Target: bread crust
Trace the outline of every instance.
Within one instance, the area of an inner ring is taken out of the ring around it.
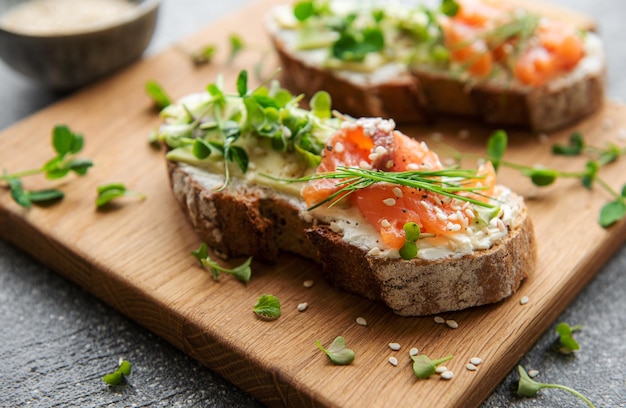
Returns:
[[[225,258],[251,256],[255,259],[270,262],[276,262],[281,251],[288,251],[312,259],[316,259],[317,254],[306,238],[305,230],[313,225],[305,219],[299,215],[307,210],[303,202],[289,195],[280,193],[268,187],[249,184],[239,179],[233,179],[228,187],[220,191],[215,191],[223,182],[223,176],[213,174],[185,164],[168,160],[167,165],[172,190],[185,215],[197,234],[218,256]]]
[[[462,257],[433,260],[415,259],[411,260],[393,259],[370,256],[364,251],[343,241],[341,235],[331,231],[327,225],[316,226],[306,231],[310,242],[317,248],[326,278],[338,288],[384,303],[398,315],[407,316],[420,316],[458,310],[497,302],[509,296],[519,288],[522,281],[535,271],[536,247],[533,225],[525,206],[510,228],[508,237],[486,250],[481,250]]]
[[[521,87],[523,86],[498,87],[488,82],[478,83],[472,86],[441,72],[414,70],[415,81],[421,84],[427,108],[435,115],[441,114],[474,117],[489,125],[502,125],[518,127],[526,127],[536,132],[551,132],[570,125],[600,109],[604,100],[606,70],[603,68],[570,81],[562,81],[558,86],[551,83],[539,88]]]

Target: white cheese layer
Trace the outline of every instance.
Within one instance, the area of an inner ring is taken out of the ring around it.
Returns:
[[[510,230],[516,227],[515,222],[518,218],[523,207],[523,199],[504,186],[497,186],[495,197],[491,203],[500,207],[499,212],[485,224],[473,224],[466,229],[443,236],[422,238],[417,242],[418,248],[418,258],[428,260],[460,257],[471,254],[475,251],[488,249],[500,242],[508,236]],[[322,222],[328,223],[333,231],[342,235],[344,242],[358,247],[372,256],[391,258],[400,258],[398,250],[391,248],[383,242],[379,233],[360,213],[358,209],[354,208],[343,209],[337,207],[325,208],[313,210],[313,215]]]

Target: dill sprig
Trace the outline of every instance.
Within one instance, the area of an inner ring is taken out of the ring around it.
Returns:
[[[467,186],[468,180],[481,179],[485,177],[478,174],[476,170],[472,170],[452,168],[436,170],[417,170],[401,172],[389,172],[342,166],[338,166],[336,171],[321,173],[294,179],[280,179],[265,175],[265,176],[276,180],[290,183],[297,182],[304,182],[321,179],[339,179],[337,186],[341,188],[318,203],[308,208],[309,211],[327,203],[332,206],[347,197],[352,193],[360,189],[369,187],[377,183],[384,183],[409,187],[426,191],[484,207],[493,208],[493,205],[459,193],[470,193],[480,195],[480,192],[487,189],[487,187],[475,186]]]

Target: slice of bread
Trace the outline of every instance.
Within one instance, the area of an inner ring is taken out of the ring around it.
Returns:
[[[326,278],[337,287],[373,300],[380,300],[400,316],[421,316],[463,309],[497,302],[508,297],[518,289],[522,281],[534,271],[536,258],[536,244],[531,220],[525,208],[520,208],[515,219],[511,220],[507,237],[488,249],[474,251],[470,254],[459,257],[451,256],[435,260],[419,259],[407,260],[369,255],[368,251],[345,242],[341,235],[335,232],[327,225],[319,225],[309,229],[307,235],[311,243],[317,248]],[[523,205],[517,196],[510,194],[509,199],[513,205]]]
[[[346,242],[341,234],[332,230],[331,226],[313,218],[300,198],[263,186],[251,184],[241,179],[233,179],[229,188],[221,191],[215,191],[223,182],[223,176],[184,163],[168,161],[171,186],[175,196],[198,236],[222,257],[251,256],[258,260],[277,262],[281,251],[291,252],[321,263],[325,277],[336,287],[385,304],[397,314],[405,316],[419,316],[457,310],[497,302],[509,296],[518,289],[522,281],[534,271],[536,246],[532,223],[521,198],[511,193],[506,198],[512,205],[519,206],[516,217],[509,222],[507,237],[489,248],[459,257],[452,256],[434,260],[421,259],[405,260],[371,255],[369,251]]]
[[[286,17],[272,18],[276,15],[285,16],[285,6],[281,6],[268,20],[268,33],[282,67],[282,80],[289,89],[309,95],[320,89],[326,89],[333,98],[333,104],[338,110],[356,116],[370,116],[392,118],[400,123],[420,123],[429,122],[440,116],[459,116],[476,118],[490,125],[527,128],[535,132],[550,132],[574,124],[601,108],[605,95],[606,64],[600,39],[596,34],[589,32],[584,37],[586,56],[573,71],[562,74],[540,87],[528,86],[509,76],[476,80],[419,62],[409,63],[406,55],[392,56],[403,52],[393,51],[390,61],[382,62],[374,69],[352,63],[337,66],[328,63],[329,48],[299,48],[297,24],[283,26],[276,21]],[[590,26],[589,22],[572,12],[574,22]],[[568,11],[547,7],[553,15],[559,10],[567,21]],[[533,13],[543,9],[534,4]]]

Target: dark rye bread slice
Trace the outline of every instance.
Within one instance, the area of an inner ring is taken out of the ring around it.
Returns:
[[[415,259],[409,260],[383,258],[368,255],[366,251],[344,242],[341,235],[334,232],[326,225],[318,225],[308,230],[307,235],[311,243],[317,248],[326,278],[337,287],[373,300],[381,301],[401,316],[420,316],[458,310],[497,302],[509,296],[519,288],[521,281],[534,272],[536,257],[536,245],[532,222],[525,207],[513,222],[507,237],[487,250],[479,250],[461,257],[432,260]]]
[[[308,258],[322,264],[327,280],[339,288],[384,303],[398,315],[413,316],[433,314],[496,302],[506,298],[518,289],[522,280],[534,271],[536,247],[532,224],[525,208],[514,221],[508,236],[492,248],[459,258],[428,261],[417,259],[410,261],[369,256],[366,252],[343,241],[342,236],[330,230],[329,225],[317,225],[313,219],[307,216],[306,206],[300,199],[267,187],[249,184],[243,180],[233,179],[230,187],[219,192],[214,190],[222,184],[223,177],[182,163],[167,161],[172,190],[184,213],[200,238],[210,246],[217,255],[224,257],[252,256],[257,260],[276,262],[281,251],[288,251]]]
[[[223,176],[204,171],[183,163],[167,161],[172,191],[198,236],[219,256],[225,258],[244,256],[251,256],[255,259],[270,262],[276,262],[281,251],[288,251],[315,260],[317,256],[315,248],[311,246],[306,237],[305,230],[313,225],[306,219],[306,205],[300,200],[290,195],[278,192],[272,188],[249,184],[243,180],[234,178],[228,188],[221,191],[215,191],[223,182]]]
[[[476,118],[490,125],[512,126],[529,129],[535,132],[551,132],[575,123],[599,110],[605,98],[606,63],[599,37],[594,33],[587,33],[586,42],[594,42],[589,50],[592,54],[573,72],[564,75],[539,88],[525,86],[514,80],[488,80],[472,83],[449,72],[433,70],[423,66],[406,67],[397,70],[395,75],[366,74],[325,68],[322,64],[312,62],[303,57],[306,53],[290,49],[289,34],[270,19],[268,26],[269,35],[282,67],[282,81],[288,89],[311,96],[319,90],[326,90],[331,94],[334,107],[340,111],[359,117],[363,116],[392,118],[399,123],[424,123],[446,115]],[[592,28],[592,24],[584,20],[578,21],[575,13],[565,9],[563,20],[570,20],[586,28]],[[559,8],[548,8],[548,11],[556,12]],[[536,3],[534,8],[542,10]]]

